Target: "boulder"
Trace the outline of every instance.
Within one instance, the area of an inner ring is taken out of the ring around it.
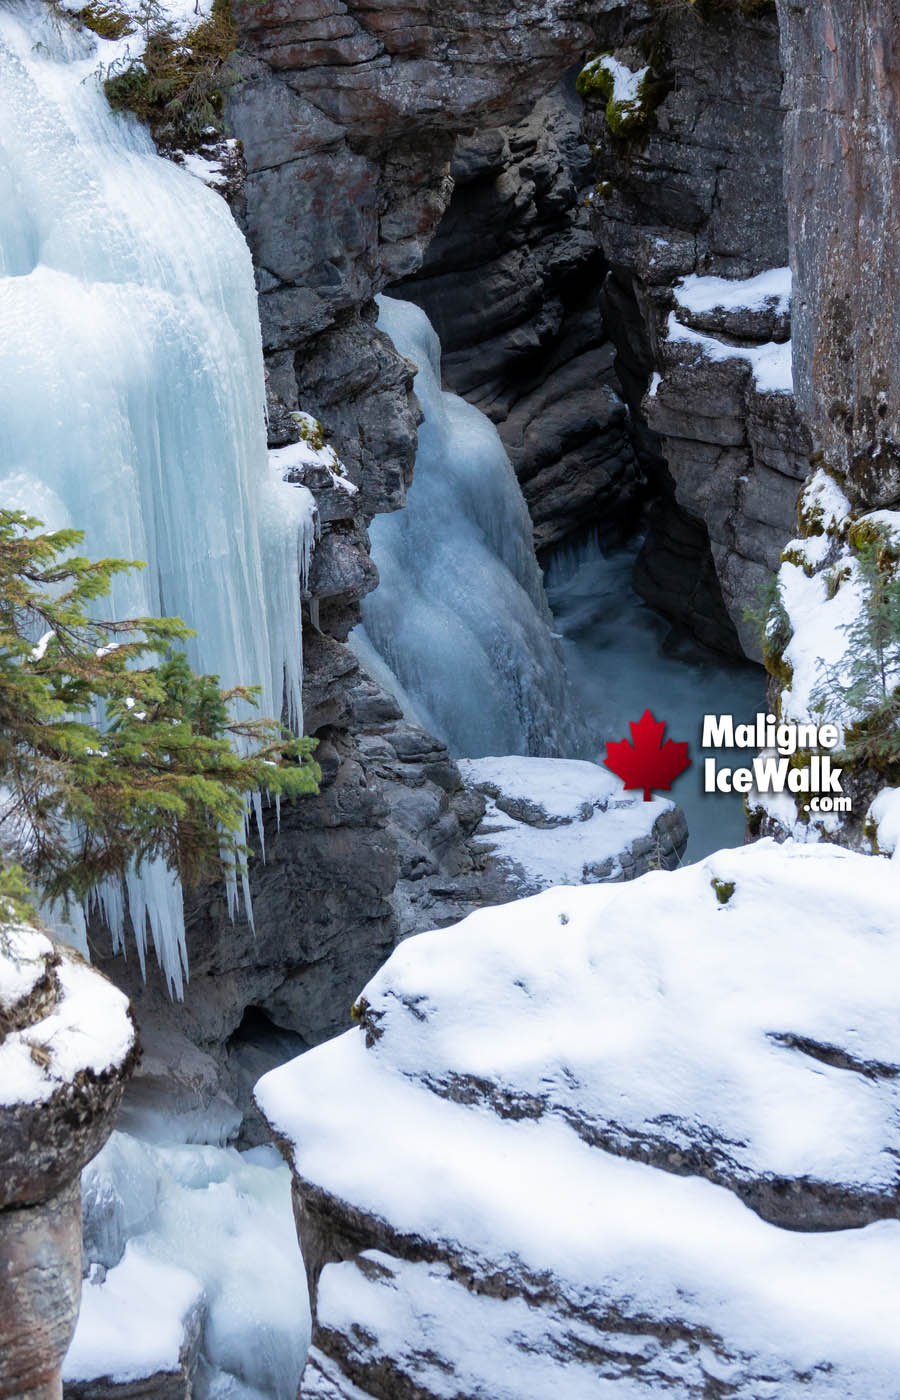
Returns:
[[[824,846],[804,847],[762,841],[672,873],[651,873],[625,885],[554,889],[404,942],[356,1003],[360,1026],[263,1078],[257,1099],[293,1167],[295,1204],[314,1305],[313,1346],[300,1394],[320,1400],[388,1400],[459,1395],[505,1400],[628,1394],[761,1400],[783,1396],[886,1400],[896,1392],[898,1287],[897,1120],[900,1042],[891,994],[900,962],[892,863]]]

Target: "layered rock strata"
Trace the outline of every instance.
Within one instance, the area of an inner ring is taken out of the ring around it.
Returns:
[[[591,155],[580,134],[581,106],[571,75],[518,123],[459,140],[451,164],[453,196],[415,278],[401,284],[396,293],[422,306],[442,338],[444,382],[483,410],[495,422],[520,481],[534,524],[535,543],[539,552],[573,533],[596,527],[611,535],[633,521],[638,472],[601,306],[605,262],[591,231],[586,195],[591,182]]]
[[[0,930],[0,1397],[52,1400],[60,1395],[60,1365],[75,1326],[81,1287],[81,1218],[78,1173],[111,1133],[124,1085],[136,1058],[135,1035],[126,998],[71,951],[55,947],[47,937],[29,925],[13,921],[6,910]]]
[[[313,1345],[300,1393],[321,1400],[387,1400],[465,1395],[504,1400],[581,1399],[602,1394],[763,1397],[785,1396],[887,1400],[896,1389],[898,1256],[896,1102],[900,1052],[890,995],[900,957],[890,867],[848,852],[761,842],[676,872],[606,889],[560,889],[469,917],[460,926],[403,943],[356,1003],[360,1027],[268,1075],[258,1087],[258,1099],[293,1166],[296,1209],[314,1304]],[[834,1122],[854,1122],[855,1133],[835,1139]]]
[[[603,20],[598,48],[614,51],[614,62],[642,77],[641,98],[626,123],[609,117],[605,86],[585,83],[585,131],[593,144],[598,182],[592,197],[593,228],[611,268],[606,289],[609,327],[618,347],[617,370],[635,416],[646,469],[660,494],[636,577],[637,586],[653,605],[715,647],[760,659],[759,641],[744,622],[744,610],[757,607],[758,584],[776,568],[780,549],[793,532],[795,498],[808,467],[808,443],[789,396],[761,394],[738,357],[723,366],[721,355],[673,348],[667,330],[678,283],[696,274],[743,280],[787,264],[787,224],[782,192],[781,78],[777,23],[767,6],[616,6]],[[789,334],[787,325],[722,316],[704,329],[726,345],[748,348]],[[646,401],[654,373],[669,381],[666,390]]]

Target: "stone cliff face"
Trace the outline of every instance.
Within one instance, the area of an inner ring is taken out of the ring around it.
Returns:
[[[452,162],[453,196],[417,276],[399,285],[397,293],[423,306],[442,338],[445,383],[482,409],[496,424],[517,473],[533,520],[535,544],[539,551],[576,532],[595,527],[609,534],[632,523],[638,472],[624,405],[613,364],[615,352],[604,322],[601,300],[606,264],[591,230],[586,194],[592,182],[590,153],[581,134],[582,105],[571,75],[519,122],[459,140]]]
[[[898,268],[896,252],[900,220],[896,181],[900,144],[900,11],[894,0],[877,0],[862,10],[779,0],[785,80],[785,172],[795,290],[795,389],[798,405],[810,428],[814,449],[841,483],[853,506],[867,510],[895,506],[900,500],[900,324],[896,315]]]
[[[766,8],[734,6],[618,6],[603,18],[598,44],[633,72],[648,71],[641,109],[630,125],[611,127],[602,90],[587,85],[585,131],[592,142],[599,181],[592,199],[593,229],[612,268],[606,286],[607,319],[618,349],[617,370],[634,415],[645,466],[660,495],[635,582],[648,601],[713,646],[759,658],[759,642],[742,618],[745,606],[755,604],[759,585],[777,568],[781,549],[792,532],[797,491],[808,469],[807,442],[788,395],[757,392],[745,360],[723,354],[789,336],[788,324],[773,325],[771,315],[726,317],[696,327],[721,342],[718,348],[672,343],[669,327],[677,283],[695,275],[744,280],[787,263],[787,225],[782,193],[781,80],[776,19]],[[656,374],[659,390],[645,398]]]
[[[897,233],[900,214],[897,185],[900,10],[895,3],[867,5],[864,12],[800,3],[779,5],[785,85],[785,175],[794,288],[794,365],[797,402],[810,434],[814,472],[801,498],[796,537],[786,550],[779,575],[779,606],[770,621],[772,699],[786,717],[805,720],[813,710],[845,726],[842,791],[853,802],[850,813],[813,816],[802,799],[757,813],[761,830],[888,853],[895,849],[888,809],[898,778],[894,684],[895,628],[890,624],[879,639],[867,628],[877,616],[877,593],[894,578],[900,543],[900,424],[898,420]],[[864,679],[875,648],[886,645],[887,664],[870,684]],[[858,692],[849,695],[843,682],[855,676]]]

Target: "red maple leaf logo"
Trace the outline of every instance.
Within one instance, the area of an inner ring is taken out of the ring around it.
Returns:
[[[691,764],[687,742],[676,742],[670,739],[661,744],[666,722],[656,722],[648,707],[638,723],[630,722],[633,744],[626,739],[608,743],[604,765],[624,781],[625,790],[643,788],[643,801],[650,801],[652,788],[669,790],[674,779]]]

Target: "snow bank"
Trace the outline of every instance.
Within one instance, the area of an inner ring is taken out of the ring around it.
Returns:
[[[126,996],[67,949],[61,949],[56,975],[61,995],[50,1013],[25,1028],[10,1032],[0,1044],[0,1106],[45,1102],[80,1073],[103,1074],[121,1067],[133,1049],[134,1031]],[[34,969],[30,962],[46,939],[40,934],[22,950],[28,955],[25,966],[17,973],[8,969],[0,977],[7,986],[31,977]],[[7,963],[7,955],[0,956],[0,968]]]
[[[874,837],[879,851],[886,854],[892,854],[895,860],[900,859],[900,788],[886,787],[880,791],[869,807],[866,818],[866,827],[874,827]]]
[[[863,605],[863,590],[856,561],[848,560],[845,565],[851,577],[844,580],[834,596],[830,598],[827,574],[821,572],[809,577],[801,566],[787,561],[782,564],[778,575],[781,599],[792,628],[791,638],[784,651],[784,658],[792,670],[791,682],[782,693],[782,718],[800,723],[811,723],[815,709],[814,698],[825,682],[828,668],[840,668],[848,647],[846,628],[854,622]],[[833,704],[827,707],[827,717],[845,720],[848,716],[838,713]],[[849,683],[849,675],[842,678]]]
[[[101,1282],[87,1281],[83,1288],[77,1330],[63,1364],[63,1381],[69,1383],[105,1376],[120,1384],[164,1373],[177,1373],[181,1370],[182,1353],[186,1335],[203,1308],[204,1294],[198,1280],[186,1271],[156,1262],[129,1243],[121,1262]],[[139,1326],[135,1326],[137,1309],[139,1313]]]
[[[743,1400],[807,1395],[838,1400],[893,1400],[900,1357],[900,1224],[893,1218],[898,1187],[900,1035],[893,992],[900,974],[895,871],[891,864],[830,847],[779,846],[767,841],[627,885],[555,889],[404,942],[362,994],[363,1031],[351,1031],[263,1078],[256,1097],[273,1126],[292,1142],[299,1191],[315,1199],[318,1228],[352,1231],[364,1254],[323,1271],[309,1395],[345,1394],[333,1377],[350,1374],[362,1395],[369,1374],[425,1395],[485,1394],[499,1400],[530,1396],[626,1395],[707,1393],[716,1382]]]

